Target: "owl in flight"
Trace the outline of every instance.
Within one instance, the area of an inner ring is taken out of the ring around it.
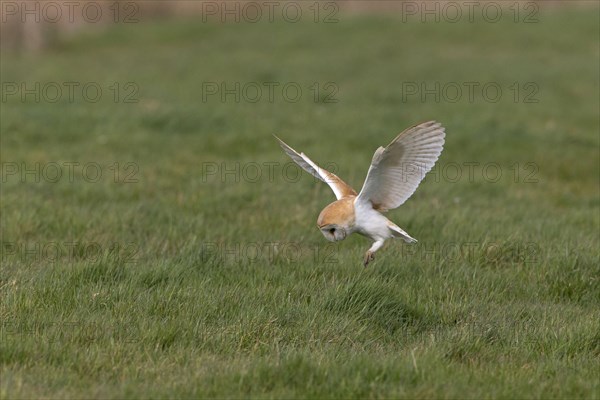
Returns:
[[[386,240],[390,238],[399,237],[409,244],[417,241],[382,214],[403,204],[415,191],[427,172],[431,170],[441,153],[444,145],[445,129],[439,122],[430,121],[409,128],[402,132],[386,147],[379,147],[375,152],[361,191],[357,194],[355,190],[334,174],[318,166],[303,153],[299,153],[276,137],[284,151],[291,157],[293,161],[309,173],[329,185],[338,199],[322,210],[317,221],[318,227],[328,241],[339,241],[356,232],[375,241],[364,256],[364,266],[373,260],[375,252],[381,248]]]

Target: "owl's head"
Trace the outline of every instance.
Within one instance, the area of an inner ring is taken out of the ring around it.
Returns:
[[[355,222],[354,203],[354,196],[341,199],[330,204],[321,211],[317,221],[317,225],[326,239],[333,242],[343,240],[350,234]]]

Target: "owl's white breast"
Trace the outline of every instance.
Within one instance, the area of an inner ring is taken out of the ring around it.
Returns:
[[[388,225],[388,219],[380,213],[372,208],[371,204],[365,204],[362,202],[357,202],[356,199],[354,203],[355,207],[355,231],[376,241],[393,237]]]

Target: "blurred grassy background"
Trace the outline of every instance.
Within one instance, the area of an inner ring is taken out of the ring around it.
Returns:
[[[599,183],[599,8],[540,8],[537,23],[469,21],[425,23],[394,13],[339,11],[337,23],[326,24],[310,21],[218,24],[192,15],[78,31],[31,52],[2,49],[1,68],[3,91],[0,116],[2,176],[1,204],[2,266],[0,277],[2,332],[0,354],[3,398],[62,397],[447,397],[598,398],[597,360],[600,355]],[[359,190],[374,150],[408,126],[429,119],[441,121],[447,129],[446,145],[435,175],[427,178],[411,200],[388,216],[420,242],[412,247],[390,241],[367,270],[360,263],[369,242],[360,236],[329,246],[315,227],[316,215],[333,197],[328,188],[305,174],[295,183],[282,169],[288,161],[270,134],[276,134],[323,165],[333,162],[339,175]],[[288,102],[278,90],[274,102],[202,96],[206,83],[297,83],[303,90],[298,102]],[[475,100],[408,96],[403,89],[412,84],[496,83],[504,92],[498,102],[487,101],[477,89]],[[104,91],[98,102],[87,101],[78,89],[72,102],[65,94],[54,104],[45,95],[6,94],[11,84],[44,85],[63,82],[94,83]],[[93,183],[76,167],[73,182],[64,177],[53,183],[42,174],[9,174],[9,168],[34,168],[70,162],[99,165],[104,176]],[[246,252],[253,244],[266,248],[268,243],[291,244],[302,250],[292,258],[279,247],[272,256],[264,250],[255,259]],[[316,102],[310,87],[332,82],[336,103],[326,103],[323,90]],[[240,171],[251,162],[261,166],[261,178],[254,181]],[[493,162],[503,172],[497,183],[482,171]],[[42,251],[49,243],[64,249],[55,261]],[[525,102],[527,82],[536,85],[535,103]],[[100,246],[99,258],[89,257],[90,243]],[[453,180],[452,165],[461,166],[462,176]],[[278,163],[270,180],[266,163]],[[466,163],[478,163],[470,180]],[[516,82],[520,90],[516,101],[510,88]],[[238,175],[219,175],[239,167]]]

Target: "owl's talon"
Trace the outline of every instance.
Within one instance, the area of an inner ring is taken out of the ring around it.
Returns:
[[[370,251],[367,251],[364,258],[364,265],[366,268],[370,261],[373,261],[375,257],[375,253]]]

